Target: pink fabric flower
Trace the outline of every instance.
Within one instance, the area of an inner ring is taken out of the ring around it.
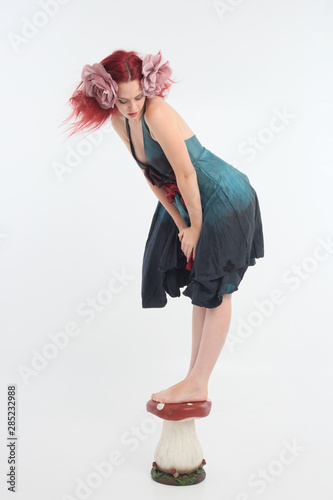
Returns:
[[[165,91],[161,94],[161,91],[165,83],[171,75],[172,71],[169,65],[169,61],[163,64],[161,64],[162,57],[161,50],[155,55],[150,54],[145,57],[142,64],[142,71],[143,77],[141,80],[141,86],[144,91],[145,95],[149,98],[154,97],[155,94],[160,94],[163,96],[166,95],[167,91]]]
[[[108,109],[113,107],[117,98],[118,86],[117,82],[114,81],[109,73],[105,69],[103,65],[99,63],[96,63],[91,66],[87,64],[82,68],[81,78],[83,81],[83,91],[86,96],[94,97],[100,106],[104,109]]]

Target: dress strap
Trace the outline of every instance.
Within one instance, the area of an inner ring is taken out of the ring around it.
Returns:
[[[136,161],[137,161],[135,153],[133,144],[131,138],[130,130],[129,126],[128,119],[129,118],[125,117],[126,127],[127,133],[129,138],[131,150],[133,156]]]

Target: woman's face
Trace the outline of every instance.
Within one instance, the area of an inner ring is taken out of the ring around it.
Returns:
[[[118,84],[118,97],[115,104],[118,109],[125,117],[130,118],[137,118],[144,106],[146,97],[144,95],[139,80],[133,80],[128,82],[122,82]],[[136,113],[135,117],[129,115],[135,113]]]

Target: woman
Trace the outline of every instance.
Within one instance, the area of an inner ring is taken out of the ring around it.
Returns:
[[[186,286],[182,294],[190,298],[193,305],[192,320],[192,350],[188,374],[182,381],[165,390],[152,394],[152,400],[167,403],[206,401],[208,394],[208,381],[224,344],[230,326],[232,293],[236,291],[248,267],[256,264],[255,259],[264,256],[263,230],[259,205],[256,193],[247,176],[206,149],[183,119],[165,100],[170,84],[171,69],[167,63],[161,64],[161,51],[156,55],[148,55],[142,60],[137,53],[119,50],[93,66],[85,65],[82,71],[82,81],[69,101],[74,110],[66,122],[74,115],[78,119],[71,134],[86,128],[95,130],[111,117],[113,127],[141,169],[150,187],[159,200],[154,213],[144,252],[142,271],[142,308],[163,307],[167,304],[166,293],[175,298],[180,296],[180,288]]]

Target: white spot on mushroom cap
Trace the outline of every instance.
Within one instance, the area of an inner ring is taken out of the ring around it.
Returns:
[[[164,408],[165,404],[166,403],[158,403],[157,405],[157,409],[160,410],[162,410]]]

